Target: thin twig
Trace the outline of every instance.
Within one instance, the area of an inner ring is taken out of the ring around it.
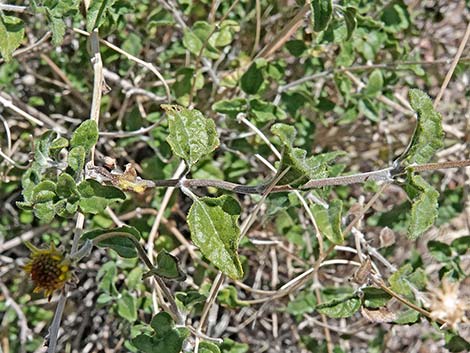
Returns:
[[[169,187],[165,192],[164,196],[157,214],[149,234],[147,244],[147,253],[150,260],[153,264],[154,254],[154,245],[155,241],[164,213],[173,193],[175,189],[174,187]],[[186,164],[182,161],[177,168],[173,176],[175,178],[179,178],[182,174],[186,168]],[[158,287],[152,291],[152,296],[154,313],[157,309],[157,305],[156,298]]]
[[[164,78],[154,65],[139,58],[127,52],[113,44],[103,39],[100,39],[100,42],[117,52],[125,56],[130,60],[133,61],[146,68],[156,75],[163,85],[164,86],[168,102],[171,102],[171,95],[169,87],[165,79]],[[91,34],[79,29],[75,28],[73,30],[77,33],[87,36]]]
[[[90,36],[92,55],[91,61],[93,66],[94,74],[93,95],[90,113],[90,119],[99,123],[100,111],[100,104],[101,100],[103,79],[101,58],[99,50],[99,42],[98,31],[96,28]],[[55,353],[60,325],[61,320],[66,302],[66,292],[70,289],[66,286],[65,291],[61,293],[57,307],[55,312],[53,321],[49,329],[49,344],[47,353]],[[78,212],[77,217],[70,254],[76,253],[79,241],[85,222],[85,217],[83,213]],[[92,146],[90,160],[91,165],[93,165],[94,157],[94,150],[95,146]]]
[[[8,4],[4,4],[0,3],[0,11],[7,11],[19,13],[23,13],[28,11],[30,9],[26,6],[12,5]]]
[[[434,101],[434,107],[435,109],[438,105],[450,80],[457,65],[465,47],[470,37],[470,21],[467,25],[466,31],[458,49],[458,50],[453,60],[450,68],[448,71],[437,96]]]

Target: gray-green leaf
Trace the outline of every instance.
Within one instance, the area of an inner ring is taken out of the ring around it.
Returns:
[[[86,120],[75,130],[73,134],[69,145],[73,148],[78,146],[82,146],[87,152],[97,143],[98,139],[98,133],[99,135],[98,127],[96,121],[92,120]]]
[[[122,296],[118,299],[117,304],[118,314],[122,317],[128,321],[132,323],[136,321],[137,319],[137,303],[136,298],[127,292],[126,292],[122,294]]]
[[[194,165],[200,158],[210,153],[218,147],[219,143],[214,121],[203,116],[201,112],[195,109],[191,110],[185,108],[177,105],[161,105],[168,115],[169,121],[169,133],[167,140],[175,154],[187,161],[190,166]]]
[[[109,205],[114,202],[125,200],[125,194],[120,190],[111,186],[104,186],[93,179],[82,181],[78,186],[78,191],[81,197],[79,201],[79,205],[82,211],[82,212],[96,214],[103,211]]]
[[[352,316],[356,312],[358,311],[361,305],[361,302],[357,295],[351,289],[347,288],[326,288],[323,294],[329,299],[327,302],[317,305],[316,310],[332,318],[344,318]]]
[[[414,134],[412,138],[411,146],[407,154],[406,160],[412,164],[420,164],[427,163],[434,155],[436,151],[443,147],[443,142],[444,134],[441,123],[442,123],[442,116],[434,109],[432,101],[428,95],[422,91],[417,89],[413,89],[409,91],[410,104],[411,106],[418,116],[417,126]]]
[[[333,10],[332,1],[330,0],[311,0],[310,4],[311,6],[311,11],[312,15],[311,16],[313,24],[313,28],[315,32],[319,32],[324,30],[328,25],[331,19]]]
[[[383,83],[383,78],[382,74],[380,70],[376,69],[377,70],[372,71],[367,84],[364,90],[365,95],[374,96],[382,91],[384,82]]]
[[[24,35],[24,24],[22,20],[16,17],[10,16],[6,16],[0,13],[0,53],[3,58],[7,62],[12,59],[12,54],[20,45],[23,39]]]
[[[336,199],[332,201],[327,209],[320,205],[315,204],[311,208],[320,231],[324,235],[334,244],[343,244],[344,239],[341,227],[342,200]]]
[[[308,180],[323,178],[328,176],[328,163],[332,161],[337,157],[343,154],[343,152],[333,152],[316,155],[307,158],[307,152],[302,149],[293,147],[296,134],[295,127],[288,125],[279,123],[272,126],[271,130],[273,134],[277,135],[284,147],[279,172],[282,172],[286,167],[290,167],[289,171],[279,180],[278,185],[284,185],[299,186],[306,183]]]
[[[242,278],[243,274],[243,270],[237,252],[240,234],[240,230],[237,221],[241,211],[239,204],[232,196],[224,195],[218,198],[207,198],[196,199],[191,207],[188,216],[188,223],[191,233],[191,238],[194,243],[201,251],[206,258],[224,273],[230,277],[236,279]]]
[[[414,271],[410,264],[406,264],[397,271],[390,276],[389,280],[390,286],[392,290],[398,293],[409,297],[413,296],[413,286],[417,289],[423,289],[426,284],[426,275],[422,269],[418,269]]]
[[[438,203],[439,193],[420,176],[409,173],[405,190],[412,201],[411,215],[408,227],[408,231],[407,235],[409,239],[414,240],[416,239],[433,225],[438,213]]]
[[[116,228],[108,229],[98,229],[83,233],[81,237],[82,240],[91,239],[91,240],[101,235],[110,233],[114,233],[116,236],[110,236],[110,238],[100,241],[97,245],[101,247],[108,247],[114,250],[121,256],[125,258],[133,258],[137,257],[137,253],[134,242],[127,237],[123,236],[117,233],[125,233],[132,237],[134,237],[137,242],[140,238],[140,232],[133,227],[125,226]]]
[[[104,22],[106,17],[114,4],[117,0],[93,0],[87,12],[86,19],[86,30],[89,32],[93,31],[95,28],[99,28]]]

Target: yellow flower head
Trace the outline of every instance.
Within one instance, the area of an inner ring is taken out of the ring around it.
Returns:
[[[24,271],[28,273],[35,285],[34,292],[44,291],[45,296],[51,297],[54,291],[62,289],[65,285],[72,277],[72,273],[70,269],[70,262],[62,253],[58,251],[53,243],[51,245],[49,249],[39,249],[30,243],[25,241],[25,244],[31,251],[30,259],[27,264],[23,267]]]

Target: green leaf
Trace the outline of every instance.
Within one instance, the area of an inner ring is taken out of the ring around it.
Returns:
[[[240,80],[241,89],[248,94],[256,94],[262,86],[263,81],[263,77],[262,68],[266,66],[267,63],[265,59],[256,59],[250,66],[246,72],[242,76]]]
[[[169,332],[171,331],[174,326],[174,324],[173,320],[169,314],[165,312],[161,312],[154,316],[151,321],[150,325],[154,331],[155,331],[157,336],[163,336]]]
[[[347,34],[346,41],[350,39],[353,33],[357,26],[357,22],[356,17],[357,9],[353,7],[350,6],[349,5],[343,13],[344,18],[346,25],[347,30]]]
[[[64,172],[64,173],[60,174],[57,180],[56,191],[57,195],[61,196],[59,197],[67,198],[78,193],[76,182],[72,176]]]
[[[51,199],[50,201],[44,202],[34,205],[34,215],[39,219],[45,222],[45,223],[49,223],[54,219],[55,213],[55,209],[53,205],[53,201]]]
[[[87,12],[86,17],[86,30],[91,33],[95,28],[99,28],[105,21],[106,17],[109,13],[111,11],[112,7],[117,0],[93,0]]]
[[[240,279],[243,275],[242,267],[237,252],[240,234],[240,230],[237,221],[241,211],[239,204],[232,196],[224,195],[218,198],[206,198],[196,199],[190,209],[187,219],[191,234],[191,239],[207,259],[225,274],[234,279]]]
[[[227,353],[247,353],[249,350],[249,345],[245,343],[239,343],[228,338],[224,338],[224,340],[222,344],[221,345],[222,352]]]
[[[419,319],[419,313],[412,309],[407,309],[406,311],[400,312],[398,317],[394,322],[394,323],[402,325],[416,323]]]
[[[165,312],[160,312],[151,320],[151,326],[156,333],[152,336],[145,334],[140,334],[132,340],[132,344],[138,349],[146,353],[178,353],[181,351],[184,340],[189,336],[189,330],[185,328],[174,328],[174,323],[169,314]]]
[[[391,296],[386,292],[379,288],[375,287],[366,287],[361,289],[364,295],[363,299],[364,301],[364,305],[369,308],[377,308],[384,307],[388,302],[391,298]]]
[[[328,176],[328,163],[332,161],[337,157],[343,154],[343,152],[333,152],[321,154],[307,158],[307,151],[292,146],[296,136],[296,131],[294,127],[286,124],[278,123],[271,127],[272,133],[279,137],[284,147],[280,167],[278,168],[279,172],[283,172],[288,167],[290,167],[289,171],[279,180],[278,185],[284,185],[299,186],[304,184],[308,181],[314,179],[323,178]]]
[[[52,32],[52,43],[55,45],[60,45],[62,42],[65,35],[66,29],[65,22],[64,24],[64,19],[62,18],[57,17],[50,13],[50,11],[46,11],[48,12],[48,17],[50,25],[50,28]]]
[[[381,92],[383,88],[383,83],[384,85],[382,73],[380,70],[376,69],[377,70],[373,70],[370,76],[364,91],[365,94],[370,96],[374,96]]]
[[[44,180],[36,185],[33,190],[32,195],[32,202],[35,203],[40,203],[52,200],[56,195],[55,193],[56,187],[56,183],[50,180]]]
[[[406,160],[412,164],[420,164],[427,163],[434,156],[436,151],[443,147],[444,134],[441,123],[442,123],[442,116],[433,108],[433,102],[427,94],[417,89],[413,89],[409,91],[410,104],[411,106],[418,116],[417,125],[411,141],[411,146],[407,154]]]
[[[24,35],[24,24],[22,20],[16,17],[3,15],[3,13],[0,13],[0,53],[6,63],[12,59],[12,54],[20,45],[23,39]]]
[[[202,303],[206,301],[207,300],[207,296],[203,295],[196,291],[189,290],[189,291],[181,293],[176,293],[176,297],[184,306],[188,308],[198,303]]]
[[[99,135],[98,127],[96,121],[92,120],[87,120],[81,124],[74,132],[71,139],[70,144],[72,148],[79,146],[82,146],[85,150],[88,153],[93,146],[97,143],[98,139],[98,133]]]
[[[53,131],[47,131],[40,136],[35,142],[34,161],[32,168],[35,168],[38,172],[43,173],[50,165],[50,148],[57,139],[57,133]]]
[[[101,266],[98,272],[97,281],[99,289],[114,298],[119,294],[116,288],[115,284],[117,280],[117,269],[115,261],[110,261]]]
[[[311,10],[311,16],[313,24],[313,28],[315,32],[320,32],[326,29],[332,17],[333,8],[331,0],[310,0]]]
[[[433,257],[437,259],[438,261],[442,262],[446,262],[451,260],[452,258],[452,247],[447,244],[437,241],[430,241],[427,243],[427,247]]]
[[[194,55],[198,56],[205,43],[205,48],[203,52],[204,56],[213,59],[220,57],[218,51],[215,47],[216,42],[218,35],[213,32],[214,26],[210,24],[205,21],[198,21],[194,23],[191,29],[186,29],[183,36],[183,45]]]
[[[212,105],[212,110],[222,114],[228,115],[230,118],[234,119],[240,113],[246,112],[247,108],[247,103],[246,99],[242,98],[236,98],[228,100],[220,100]]]
[[[228,285],[228,286],[220,290],[218,294],[217,298],[221,305],[225,305],[229,307],[230,308],[236,308],[248,305],[239,299],[238,296],[238,292],[236,288],[234,286]]]
[[[191,110],[185,108],[177,105],[161,105],[168,115],[169,121],[169,133],[167,140],[175,154],[185,160],[191,166],[195,164],[200,158],[212,152],[218,147],[219,143],[214,121],[204,117],[202,113],[195,109]]]
[[[137,302],[136,298],[127,292],[126,292],[118,299],[117,304],[117,311],[119,315],[128,321],[132,323],[136,321],[137,319]]]
[[[78,191],[81,197],[79,201],[79,206],[84,213],[90,213],[95,214],[103,211],[108,206],[114,202],[123,201],[126,197],[122,191],[112,186],[104,186],[94,180],[90,179],[82,182],[78,185]]]
[[[265,123],[271,121],[280,120],[284,120],[287,116],[285,112],[280,108],[272,103],[268,102],[258,99],[251,99],[249,102],[249,108],[250,117],[253,117],[255,121],[261,123]]]
[[[361,305],[361,302],[357,295],[349,288],[328,288],[324,290],[322,294],[329,300],[325,302],[316,306],[316,310],[321,313],[326,315],[332,318],[344,318],[352,316],[356,312],[358,311]]]
[[[411,215],[408,227],[408,231],[407,235],[409,239],[414,240],[416,239],[433,225],[438,213],[438,204],[439,192],[437,191],[430,185],[419,175],[414,175],[412,172],[408,173],[407,184],[405,185],[405,189],[412,202]]]
[[[60,137],[58,138],[52,142],[49,148],[49,151],[53,158],[58,158],[58,156],[61,150],[65,148],[67,148],[69,143],[67,139],[63,137]]]
[[[211,342],[205,341],[201,341],[199,347],[199,352],[202,353],[221,353],[221,352],[218,346],[215,344]]]
[[[413,271],[411,264],[406,264],[397,271],[390,276],[389,281],[392,290],[398,293],[409,297],[413,297],[413,287],[417,289],[422,289],[425,287],[427,279],[426,280],[426,275],[423,269],[419,268]]]
[[[154,271],[157,275],[167,279],[172,279],[181,281],[185,280],[186,276],[180,266],[177,258],[171,254],[163,250],[157,256],[157,261],[156,268]]]
[[[310,290],[306,290],[299,292],[296,296],[294,300],[289,301],[286,310],[289,313],[293,315],[302,315],[306,313],[312,313],[315,309],[317,301],[314,293]]]
[[[78,146],[73,148],[69,151],[69,153],[67,159],[68,166],[75,172],[76,176],[80,174],[84,167],[86,155],[86,151],[84,147],[82,146]]]
[[[452,241],[451,245],[450,245],[452,249],[458,253],[460,255],[464,255],[470,248],[470,236],[463,236]]]
[[[328,210],[321,205],[315,204],[311,208],[320,231],[324,235],[334,244],[343,244],[344,239],[341,227],[342,201],[338,199],[334,199],[329,205]]]
[[[112,233],[116,235],[99,242],[97,245],[101,247],[108,247],[114,250],[121,256],[125,258],[133,258],[137,257],[137,253],[135,244],[132,240],[128,238],[116,233],[125,233],[132,237],[137,241],[140,239],[140,232],[136,228],[127,226],[117,227],[119,228],[105,229],[98,229],[83,233],[81,237],[82,240],[90,239],[92,240],[100,235]]]
[[[186,29],[184,32],[183,39],[183,44],[192,54],[197,55],[198,55],[201,49],[202,49],[203,43],[201,39],[190,29]]]
[[[470,351],[470,343],[460,336],[451,332],[446,332],[445,335],[445,343],[446,341],[445,348],[446,348],[451,352],[459,352]]]

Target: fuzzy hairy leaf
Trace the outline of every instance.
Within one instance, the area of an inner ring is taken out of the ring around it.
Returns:
[[[279,180],[278,185],[284,185],[299,186],[306,183],[308,180],[323,178],[328,176],[328,163],[332,161],[337,157],[343,154],[343,152],[333,152],[320,154],[315,156],[307,157],[307,152],[302,149],[293,147],[296,134],[295,127],[288,125],[280,123],[272,125],[271,132],[280,138],[283,148],[281,163],[279,170],[281,172],[288,167],[290,167],[289,171]]]
[[[73,149],[75,147],[82,146],[87,152],[97,143],[99,134],[98,127],[96,121],[92,120],[86,120],[75,130],[70,141],[70,145]]]
[[[22,20],[16,17],[12,16],[7,16],[0,13],[0,53],[6,62],[10,61],[12,58],[12,54],[20,45],[23,39],[24,35],[24,24]]]
[[[90,179],[82,182],[78,185],[78,191],[81,197],[79,201],[79,206],[84,213],[89,213],[96,214],[103,211],[109,205],[114,202],[125,200],[126,196],[122,191],[112,186],[105,186],[94,180]]]
[[[93,0],[88,10],[86,17],[86,30],[91,33],[95,28],[99,28],[103,24],[108,13],[116,1],[117,0]]]
[[[341,227],[342,201],[338,199],[332,201],[327,209],[320,205],[316,204],[311,207],[313,213],[318,226],[322,234],[326,236],[332,243],[337,244],[343,244],[344,238]]]
[[[443,142],[444,134],[441,123],[442,123],[442,116],[434,109],[432,100],[427,94],[420,90],[416,89],[412,89],[409,93],[410,103],[411,106],[418,116],[417,126],[414,134],[412,138],[411,146],[408,152],[406,159],[410,164],[420,164],[427,163],[433,157],[437,150],[443,147]]]
[[[219,143],[214,121],[203,116],[203,114],[197,110],[190,110],[177,105],[166,105],[161,105],[168,115],[169,123],[169,133],[167,140],[175,154],[186,161],[190,166],[195,164],[200,158],[212,152],[218,147]]]
[[[361,305],[361,302],[357,295],[349,288],[327,288],[323,291],[323,295],[327,298],[325,302],[316,306],[316,310],[325,315],[332,318],[345,318],[351,316],[358,311]]]
[[[409,173],[405,189],[412,202],[411,215],[408,227],[408,231],[407,235],[409,239],[414,240],[416,239],[433,225],[438,213],[438,204],[439,192],[426,182],[420,175],[416,175]]]
[[[224,273],[230,277],[236,279],[242,278],[243,274],[243,270],[237,252],[240,234],[240,230],[237,222],[241,211],[239,203],[233,197],[226,195],[216,198],[206,198],[196,199],[190,209],[188,216],[188,223],[191,233],[191,238],[194,243],[201,251],[204,256],[213,264]]]
[[[413,287],[420,289],[424,288],[427,280],[426,275],[422,269],[418,269],[414,271],[410,264],[406,264],[397,271],[390,276],[389,281],[392,290],[398,293],[409,297],[413,296]]]

